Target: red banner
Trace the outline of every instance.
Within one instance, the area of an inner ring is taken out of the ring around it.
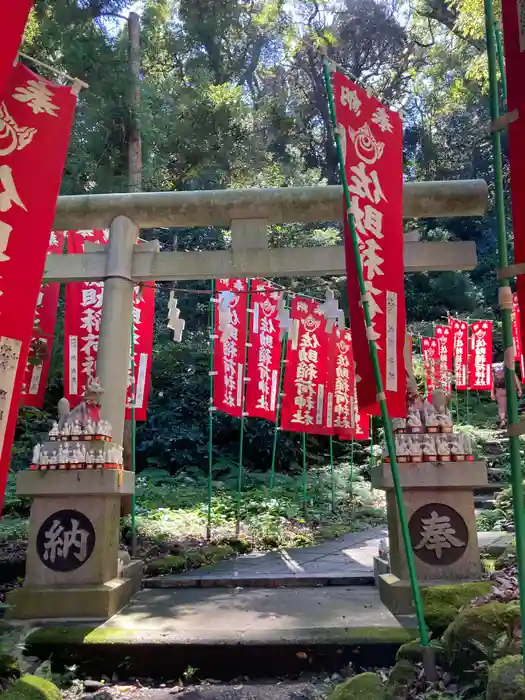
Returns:
[[[403,129],[400,117],[342,74],[334,72],[332,76],[338,129],[342,142],[345,167],[351,198],[351,211],[358,239],[369,308],[390,417],[406,417],[406,373],[404,363],[406,324],[404,282],[402,200],[403,202]],[[377,392],[365,326],[361,295],[358,284],[350,229],[345,215],[345,250],[350,317],[356,366],[358,395],[363,410],[376,415],[380,413],[377,399]]]
[[[456,390],[465,390],[468,388],[467,379],[468,343],[468,322],[457,319],[450,319],[450,326],[453,337],[453,350],[454,368],[455,386]]]
[[[439,347],[437,338],[423,337],[421,341],[424,368],[427,388],[427,393],[430,397],[434,389],[437,388],[440,382],[440,366]]]
[[[316,300],[296,297],[292,300],[291,315],[294,325],[292,336],[288,341],[287,358],[284,379],[284,394],[282,403],[281,426],[283,430],[320,434],[329,434],[333,431],[326,426],[326,389],[329,349],[329,337],[326,331],[326,320],[320,309],[320,304]]]
[[[279,336],[278,305],[280,293],[272,288],[268,283],[261,280],[253,280],[252,285],[251,306],[252,312],[249,333],[249,342],[247,360],[247,378],[245,404],[245,411],[248,416],[264,418],[276,422],[280,371],[281,345]]]
[[[1,48],[0,59],[0,97],[4,98],[4,91],[8,88],[11,72],[19,50],[28,16],[33,4],[33,0],[0,0],[0,12],[2,19],[2,29],[0,32],[0,44]],[[3,105],[0,105],[0,124],[4,116],[2,113]]]
[[[490,390],[493,385],[492,358],[492,321],[480,321],[470,325],[470,346],[469,369],[469,388],[472,390]]]
[[[103,282],[89,282],[67,283],[66,291],[64,342],[64,395],[74,407],[82,397],[88,380],[96,376],[96,363],[103,298]],[[84,243],[106,244],[108,239],[108,230],[95,229],[78,231],[73,230],[67,231],[67,254],[80,254],[84,252]]]
[[[352,338],[350,330],[334,328],[329,338],[329,356],[326,386],[327,399],[326,426],[335,435],[354,432],[353,408],[355,384],[354,361],[352,347]]]
[[[520,311],[517,294],[513,293],[512,329],[515,357],[515,361],[519,361],[521,378],[522,383],[525,383],[525,362],[523,352],[523,348],[521,340],[521,320]]]
[[[132,417],[131,407],[133,403],[133,394],[135,398],[135,421],[147,421],[147,410],[151,380],[151,370],[153,347],[154,315],[155,311],[155,287],[154,282],[146,282],[142,285],[135,287],[134,294],[133,316],[134,332],[134,345],[133,378],[131,358],[128,374],[128,386],[125,419],[130,421]]]
[[[243,279],[220,279],[216,281],[217,303],[215,313],[214,371],[215,375],[213,383],[213,401],[216,409],[235,417],[241,417],[243,412],[245,362],[246,356],[247,294],[248,289],[247,280]],[[221,292],[228,303],[230,318],[227,330],[220,330],[220,318]]]
[[[88,380],[96,375],[96,366],[103,299],[104,282],[90,282],[68,283],[66,289],[64,368],[64,377],[65,395],[73,406],[79,402],[83,395]],[[147,406],[149,394],[153,341],[153,325],[155,301],[155,292],[153,283],[147,282],[142,286],[136,288],[134,294],[133,316],[134,322],[134,356],[136,399],[135,419],[139,421],[147,419]],[[108,230],[97,230],[68,231],[68,254],[80,254],[84,252],[85,243],[108,244]],[[125,419],[131,419],[132,380],[130,359],[127,403]]]
[[[59,87],[35,74],[19,63],[11,72],[4,95],[0,120],[0,366],[0,506],[3,498],[27,357],[37,301],[43,274],[51,229],[76,106],[76,97],[69,86]]]
[[[437,325],[435,329],[436,338],[438,342],[438,350],[440,366],[439,372],[440,376],[446,383],[447,388],[450,389],[450,382],[448,378],[450,377],[452,370],[453,344],[454,339],[451,328],[448,326]]]
[[[518,117],[509,121],[507,126],[509,143],[509,158],[510,164],[512,211],[514,238],[514,263],[525,263],[525,160],[523,156],[525,152],[525,92],[523,82],[525,71],[525,9],[523,0],[504,0],[502,4],[502,20],[504,35],[505,67],[507,88],[507,114]],[[519,305],[525,309],[525,276],[519,275],[516,280]],[[521,327],[521,345],[525,348],[525,330]]]
[[[37,305],[33,330],[24,379],[21,401],[22,405],[30,406],[42,409],[49,370],[58,306],[60,283],[41,284]],[[52,232],[48,249],[48,254],[61,254],[64,246],[64,232]]]

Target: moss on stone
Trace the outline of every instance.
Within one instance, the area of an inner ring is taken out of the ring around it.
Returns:
[[[415,663],[422,661],[422,651],[421,644],[419,639],[415,639],[402,645],[398,650],[396,657],[396,662],[403,660],[409,661]]]
[[[3,696],[4,700],[61,700],[62,696],[60,690],[51,682],[45,679],[36,676],[26,675],[16,681],[7,691]]]
[[[392,669],[386,685],[385,692],[386,700],[394,700],[406,697],[408,688],[417,678],[419,673],[417,667],[405,658],[396,662]]]
[[[385,689],[379,676],[375,673],[367,672],[355,676],[336,686],[330,694],[328,700],[384,700],[385,696]]]
[[[463,609],[449,626],[443,635],[441,640],[447,660],[456,671],[463,672],[469,669],[474,662],[483,660],[488,656],[495,653],[496,645],[500,644],[502,634],[506,634],[508,630],[520,617],[519,605],[517,602],[503,603],[493,601],[477,607],[471,607]],[[510,649],[506,649],[507,654]]]
[[[4,679],[18,677],[19,675],[19,666],[16,658],[8,654],[4,655],[0,655],[0,678]]]
[[[488,680],[486,695],[486,700],[525,700],[525,678],[523,666],[523,660],[521,655],[510,655],[496,661],[489,669]]]
[[[67,627],[51,626],[36,630],[27,638],[26,643],[28,647],[39,647],[66,646],[116,644],[128,645],[146,642],[144,631],[131,628],[107,627],[103,626],[97,627],[75,626]],[[412,628],[396,627],[376,627],[372,626],[367,628],[327,629],[312,633],[311,642],[320,641],[324,643],[365,645],[369,644],[402,645],[414,639],[417,635],[417,630]]]
[[[503,553],[498,556],[496,560],[494,565],[496,570],[500,570],[511,566],[515,566],[517,562],[516,547],[515,539],[512,543],[507,546]]]
[[[479,581],[477,582],[464,582],[456,584],[428,587],[422,589],[422,593],[425,612],[425,619],[429,628],[435,637],[440,636],[457,616],[458,612],[462,607],[478,597],[487,594],[491,591],[492,585],[490,581]]]
[[[187,559],[185,555],[175,555],[171,554],[164,557],[153,560],[147,564],[147,573],[151,575],[158,575],[184,571],[187,567]]]

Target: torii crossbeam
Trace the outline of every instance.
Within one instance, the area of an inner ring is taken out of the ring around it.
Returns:
[[[274,277],[345,275],[343,246],[296,248],[268,248],[268,224],[291,222],[320,222],[341,221],[343,216],[342,191],[339,186],[319,187],[264,189],[235,189],[215,191],[148,193],[68,196],[59,198],[54,225],[54,230],[110,228],[109,244],[103,247],[92,246],[82,255],[48,256],[44,281],[67,282],[104,280],[105,284],[97,365],[97,371],[104,390],[102,416],[112,423],[114,441],[122,443],[132,311],[133,287],[137,282],[149,280],[163,281],[265,276]],[[487,184],[481,180],[468,181],[405,183],[403,212],[405,218],[477,216],[485,212],[488,199]],[[141,228],[168,227],[194,227],[212,225],[231,227],[231,249],[226,251],[188,252],[159,252],[158,241],[135,246]],[[406,272],[473,269],[476,264],[475,242],[429,242],[405,241],[404,255]]]

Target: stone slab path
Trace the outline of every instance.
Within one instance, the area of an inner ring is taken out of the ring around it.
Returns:
[[[356,533],[350,533],[340,539],[332,540],[316,546],[242,555],[218,564],[179,574],[160,576],[145,581],[146,588],[194,587],[239,586],[272,586],[329,585],[333,583],[340,585],[369,585],[373,583],[373,558],[377,553],[380,540],[388,536],[386,527],[379,527]]]
[[[396,639],[416,636],[415,623],[411,615],[400,621],[381,603],[377,590],[372,587],[340,587],[329,588],[292,588],[276,589],[254,588],[232,589],[221,588],[209,589],[189,588],[166,590],[141,590],[128,606],[97,629],[95,635],[108,638],[113,643],[132,643],[199,645],[206,644],[332,644],[365,641],[370,638],[370,630],[384,631],[387,637]]]
[[[310,547],[242,555],[218,564],[179,574],[160,576],[145,580],[146,588],[274,587],[323,586],[331,585],[348,586],[370,585],[374,584],[373,569],[373,558],[377,554],[380,540],[389,538],[386,526],[371,529],[357,533],[350,533],[339,539]],[[478,537],[480,548],[495,556],[503,551],[513,538],[512,533],[492,532],[479,532]]]

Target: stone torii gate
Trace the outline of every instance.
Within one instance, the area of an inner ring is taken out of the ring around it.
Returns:
[[[268,225],[289,222],[317,222],[342,221],[344,213],[340,186],[291,188],[66,196],[59,198],[53,230],[110,228],[108,246],[89,245],[83,255],[48,256],[44,282],[105,281],[96,372],[105,391],[102,401],[102,417],[113,425],[113,441],[122,445],[124,424],[134,286],[141,281],[195,280],[241,277],[285,277],[345,275],[344,247],[268,248]],[[118,507],[120,496],[134,492],[134,475],[126,471],[121,476],[105,471],[21,472],[18,479],[17,492],[33,496],[25,586],[10,594],[11,617],[108,617],[124,604],[140,582],[140,570],[119,567]],[[405,219],[483,215],[488,201],[487,184],[482,180],[404,184],[403,212]],[[98,513],[92,520],[92,536],[96,541],[86,561],[70,570],[51,570],[41,551],[44,525],[58,509],[75,508],[76,503],[81,514]],[[207,252],[160,252],[158,240],[136,245],[140,229],[160,227],[196,227],[213,225],[231,227],[231,250]],[[471,270],[476,266],[475,242],[420,242],[407,235],[404,245],[405,271]]]

